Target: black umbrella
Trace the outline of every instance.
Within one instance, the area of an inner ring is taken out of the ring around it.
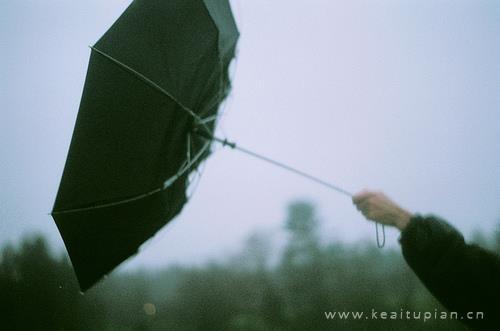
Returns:
[[[135,0],[115,23],[93,47],[82,99],[63,175],[52,214],[65,243],[82,291],[87,289],[125,260],[137,252],[139,247],[179,213],[187,201],[186,189],[189,184],[188,176],[210,155],[210,143],[215,141],[294,173],[351,198],[351,193],[335,185],[290,166],[214,136],[214,130],[220,105],[227,95],[230,87],[228,71],[239,35],[228,0]],[[379,242],[377,226],[377,243],[381,248],[385,242],[385,233],[382,225],[383,242]]]
[[[142,244],[179,213],[187,200],[186,191],[188,176],[210,154],[210,145],[219,106],[231,88],[227,70],[233,57],[239,34],[227,0],[135,0],[114,24],[92,48],[86,81],[70,148],[52,215],[63,238],[82,290],[87,289],[137,251]]]

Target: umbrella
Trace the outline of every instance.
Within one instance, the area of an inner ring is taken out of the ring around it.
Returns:
[[[188,199],[186,192],[189,182],[189,177],[210,154],[210,145],[214,141],[289,171],[352,198],[351,193],[331,183],[290,166],[215,136],[214,132],[220,106],[230,90],[229,66],[234,56],[239,35],[228,0],[135,0],[98,42],[93,46],[82,98],[64,170],[52,214],[66,247],[82,291],[86,290],[128,258],[136,253],[141,245],[181,212]],[[382,247],[385,242],[385,233],[382,225],[382,243],[380,243],[377,225],[377,246]]]
[[[136,253],[139,247],[180,212],[187,201],[186,190],[189,183],[188,176],[208,157],[219,106],[228,93],[230,86],[228,71],[229,65],[234,56],[239,35],[228,0],[135,0],[92,48],[83,94],[70,147],[52,214],[67,249],[82,291],[86,290],[128,258]]]

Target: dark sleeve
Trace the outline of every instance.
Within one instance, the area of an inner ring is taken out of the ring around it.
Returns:
[[[408,264],[432,294],[451,312],[457,312],[460,319],[468,325],[480,329],[488,329],[500,326],[500,260],[498,256],[491,252],[474,245],[466,244],[461,233],[444,221],[432,216],[427,217],[415,216],[401,234],[400,242],[402,246],[403,255]],[[484,320],[467,320],[467,312],[484,312]]]

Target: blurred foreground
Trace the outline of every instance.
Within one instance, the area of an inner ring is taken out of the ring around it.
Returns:
[[[360,311],[369,314],[372,310],[392,312],[411,311],[432,312],[444,310],[422,286],[405,263],[399,251],[377,248],[372,244],[347,245],[340,242],[323,242],[320,238],[320,228],[312,205],[302,202],[290,204],[286,222],[287,242],[277,258],[270,242],[263,234],[250,236],[242,253],[226,262],[210,263],[202,267],[172,266],[161,271],[145,272],[115,273],[85,294],[80,294],[68,257],[52,254],[44,239],[39,236],[26,239],[17,247],[8,246],[3,248],[0,263],[0,330],[291,330],[327,330],[400,329],[417,330],[427,327],[452,330],[463,329],[460,323],[448,320],[364,319],[326,319],[325,311]],[[482,244],[500,251],[500,236],[498,232],[495,238],[479,238]]]

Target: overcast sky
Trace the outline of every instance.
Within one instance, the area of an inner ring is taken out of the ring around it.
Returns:
[[[246,147],[291,164],[355,192],[365,187],[380,189],[414,212],[438,214],[451,222],[468,236],[476,229],[491,232],[500,218],[500,1],[430,1],[233,0],[233,7],[241,35],[232,92],[220,124],[220,133]],[[88,45],[94,44],[131,1],[2,0],[0,6],[0,243],[14,242],[23,234],[42,231],[60,248],[63,244],[52,219],[49,215],[62,173],[82,92],[90,52]],[[177,219],[158,234],[127,266],[156,266],[176,262],[195,262],[236,250],[254,228],[278,236],[289,200],[305,198],[316,203],[323,223],[325,237],[351,241],[361,239],[374,241],[374,227],[358,214],[348,198],[234,151],[219,149],[208,161],[195,195]],[[397,241],[397,233],[389,230],[387,241],[394,246]]]

